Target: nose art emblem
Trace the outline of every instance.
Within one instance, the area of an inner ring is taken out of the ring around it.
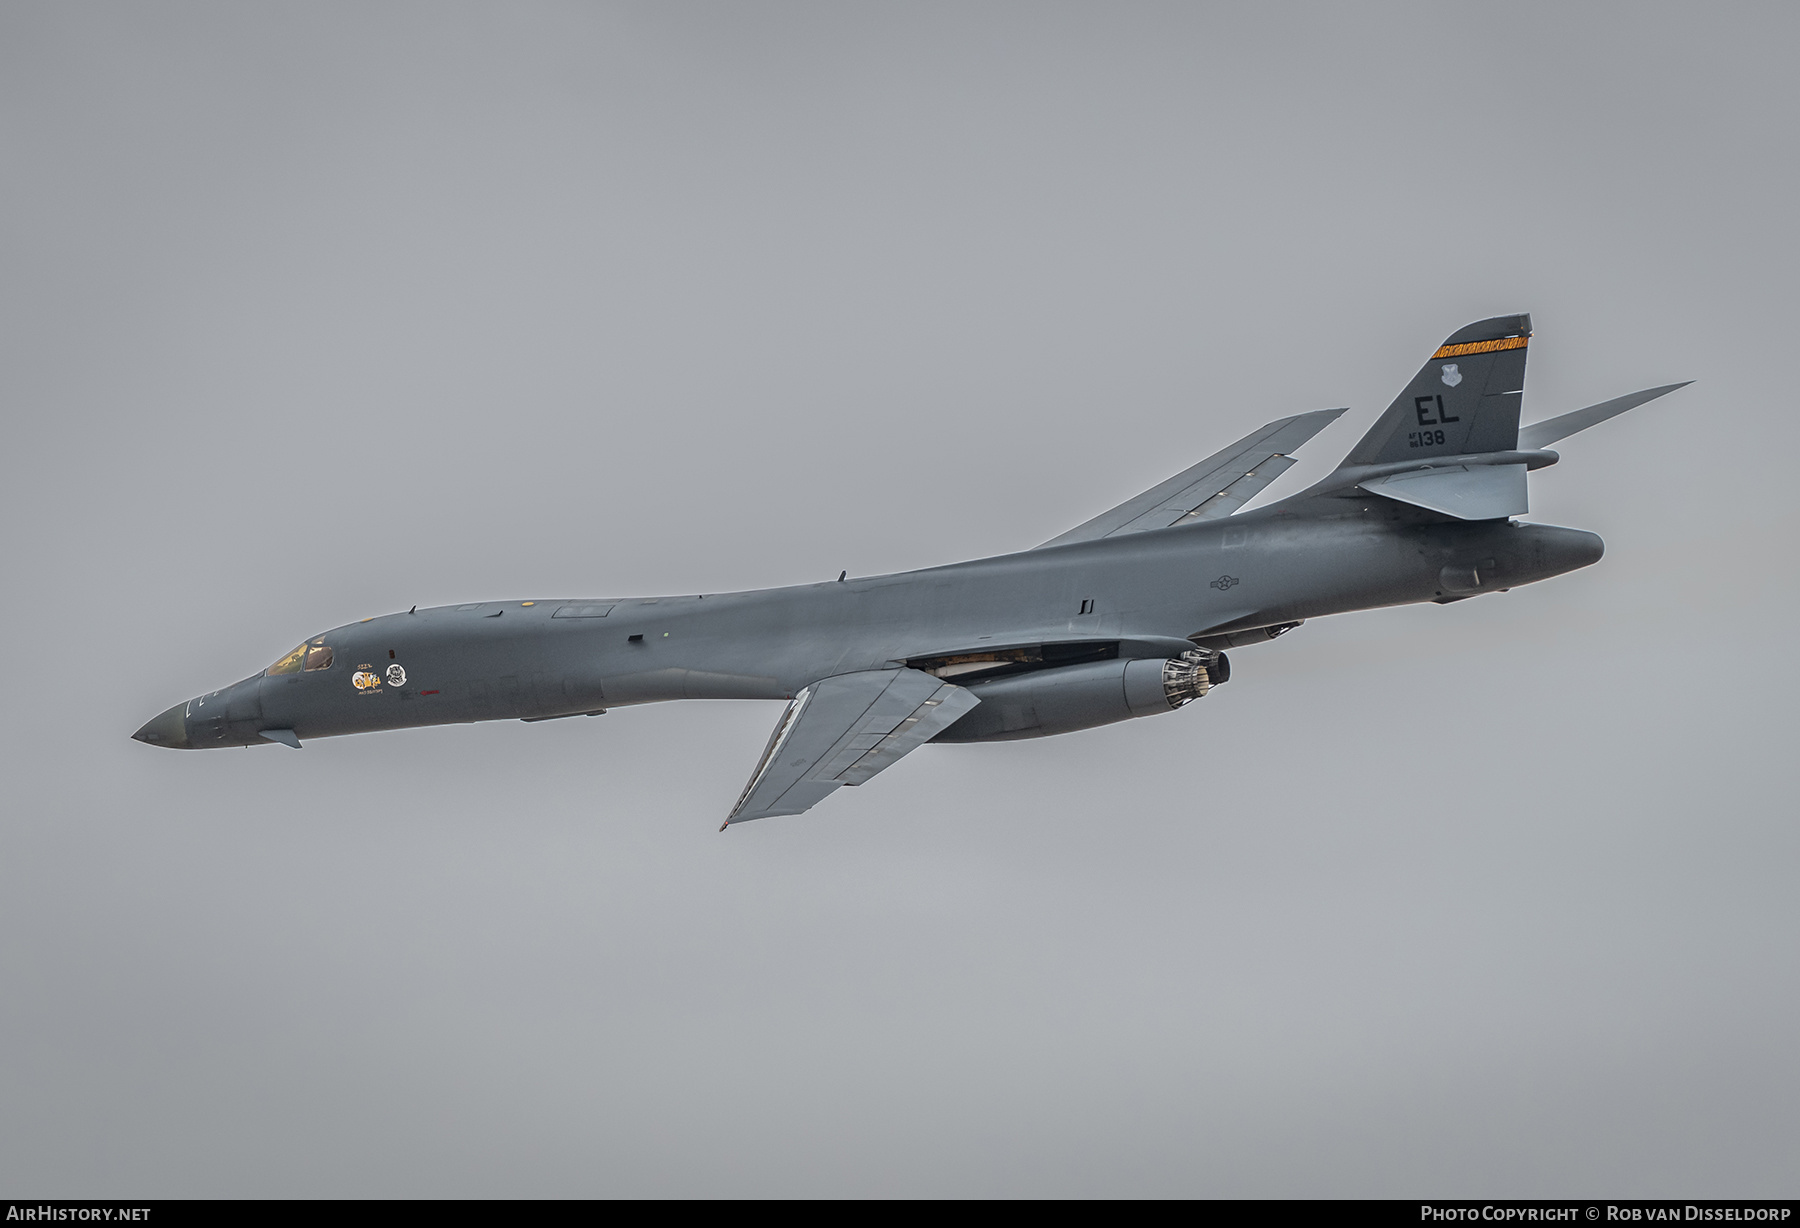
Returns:
[[[386,680],[389,686],[398,687],[405,685],[407,675],[403,667],[399,663],[389,664],[385,672]]]
[[[1446,386],[1453,387],[1459,385],[1463,378],[1458,369],[1458,364],[1450,363],[1442,365],[1442,381]]]

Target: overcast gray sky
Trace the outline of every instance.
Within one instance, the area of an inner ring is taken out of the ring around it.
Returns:
[[[1792,5],[10,4],[0,10],[0,362],[8,696],[0,717],[0,1193],[15,1195],[1793,1195],[1800,1184],[1800,846],[1794,798],[1795,386],[1800,9]],[[1696,386],[1573,439],[1533,482],[1533,519],[1597,530],[1610,548],[1598,567],[1496,597],[1328,619],[1234,657],[1233,683],[1177,714],[1029,744],[930,748],[809,814],[718,833],[780,705],[689,702],[540,725],[506,722],[237,751],[170,753],[128,739],[163,707],[257,671],[310,632],[419,602],[728,590],[909,569],[1032,546],[1279,415],[1349,404],[1270,498],[1333,466],[1445,335],[1474,318],[1534,313],[1527,420],[1676,379]]]

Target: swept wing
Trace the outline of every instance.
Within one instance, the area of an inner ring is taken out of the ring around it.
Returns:
[[[1341,408],[1311,412],[1274,421],[1162,483],[1043,544],[1039,548],[1110,537],[1120,534],[1161,529],[1230,515],[1295,463],[1291,454],[1346,410]]]
[[[725,825],[766,817],[802,813],[843,785],[859,785],[942,731],[981,701],[967,690],[915,669],[891,669],[838,675],[810,685],[793,698],[779,720],[760,762]]]

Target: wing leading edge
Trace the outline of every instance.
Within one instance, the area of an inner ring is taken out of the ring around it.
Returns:
[[[753,819],[804,812],[842,785],[859,785],[944,730],[980,702],[971,692],[914,669],[892,669],[845,674],[825,679],[802,690],[785,709],[750,780],[723,827]]]
[[[1295,463],[1291,454],[1346,410],[1341,408],[1309,412],[1272,422],[1164,482],[1041,545],[1037,548],[1112,537],[1120,534],[1161,529],[1231,515]]]

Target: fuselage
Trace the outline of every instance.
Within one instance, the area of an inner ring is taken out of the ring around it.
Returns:
[[[275,667],[167,710],[134,735],[147,742],[187,748],[268,744],[267,730],[296,739],[493,719],[544,719],[674,699],[785,699],[823,678],[998,648],[1092,643],[1120,657],[1172,657],[1201,640],[1353,610],[1458,598],[1538,580],[1595,562],[1603,551],[1599,537],[1585,531],[1503,521],[1452,524],[1379,498],[1350,498],[1322,516],[1315,501],[1302,515],[1283,504],[1228,518],[897,574],[727,594],[470,602],[372,618],[320,633]]]

